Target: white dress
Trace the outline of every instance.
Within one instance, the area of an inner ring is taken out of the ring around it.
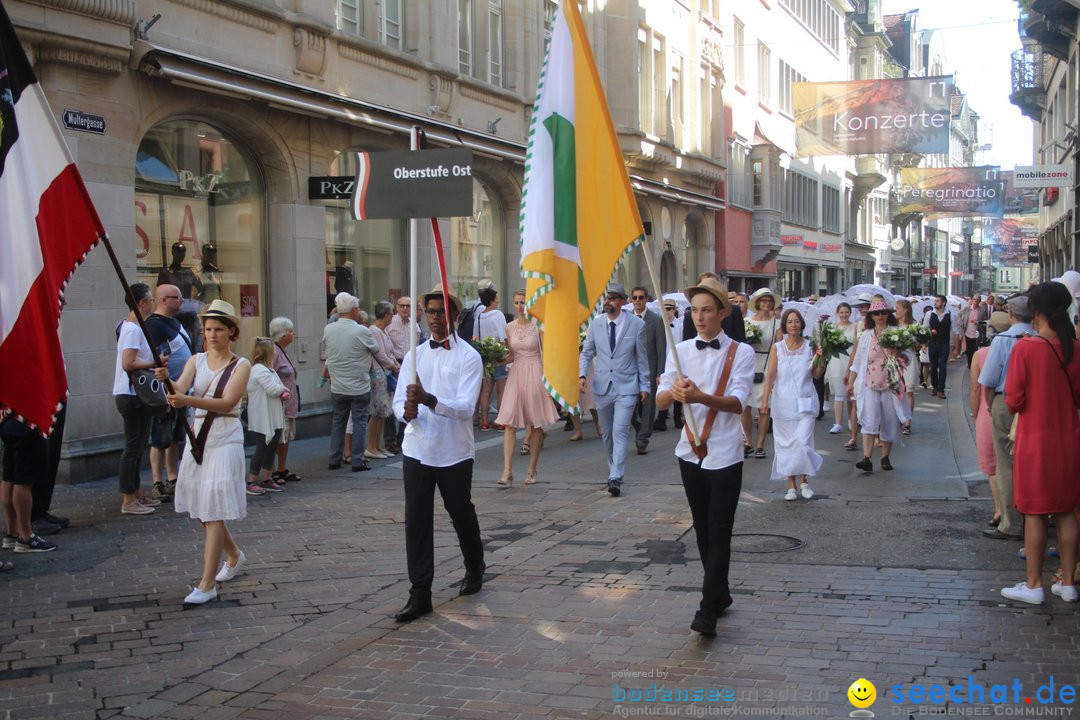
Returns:
[[[187,444],[180,464],[174,500],[174,511],[186,512],[193,518],[204,522],[241,519],[246,516],[246,476],[243,427],[239,418],[240,403],[231,411],[232,417],[218,416],[213,422],[208,435],[201,465],[196,463],[190,452],[191,444]],[[196,371],[193,386],[195,397],[213,397],[224,367],[214,372],[208,368],[205,352],[195,356]],[[193,431],[198,436],[205,414],[204,410],[196,409]],[[248,362],[245,358],[239,358],[237,367]]]
[[[773,419],[774,453],[772,479],[784,479],[790,476],[815,475],[823,463],[823,459],[815,450],[814,430],[818,405],[811,372],[812,354],[809,341],[803,340],[801,348],[789,352],[784,339],[774,345],[777,360],[775,381],[770,401],[770,411]]]
[[[831,359],[828,364],[825,375],[825,379],[830,389],[831,395],[834,402],[848,400],[848,394],[844,379],[850,359],[850,355],[853,345],[844,353]],[[854,344],[856,332],[856,327],[855,323],[850,323],[845,327],[840,328],[848,341]]]
[[[756,320],[751,317],[749,321],[760,329],[763,337],[758,343],[751,345],[755,352],[755,373],[764,373],[768,358],[769,350],[774,340],[775,334],[780,325],[779,320],[775,318],[767,320]],[[751,395],[747,402],[747,407],[760,408],[764,393],[764,382],[756,383],[751,386]]]
[[[906,388],[906,392],[910,393],[914,391],[919,382],[919,378],[920,368],[918,360],[918,356],[915,350],[906,350],[902,353],[907,359],[907,364],[903,372],[903,376]],[[902,328],[911,328],[912,324],[898,326]]]

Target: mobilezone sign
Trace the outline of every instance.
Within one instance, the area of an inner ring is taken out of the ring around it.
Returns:
[[[1072,186],[1074,183],[1072,166],[1067,164],[1045,165],[1017,166],[1014,171],[1013,180],[1014,187],[1038,188],[1049,187]]]

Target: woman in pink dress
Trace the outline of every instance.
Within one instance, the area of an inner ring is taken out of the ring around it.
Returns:
[[[1044,603],[1042,571],[1047,539],[1047,515],[1054,516],[1062,565],[1062,579],[1052,585],[1051,592],[1067,602],[1076,602],[1078,598],[1075,580],[1078,534],[1077,508],[1080,503],[1080,405],[1080,346],[1067,311],[1073,298],[1063,284],[1051,281],[1037,284],[1027,293],[1033,316],[1032,324],[1038,335],[1018,340],[1010,355],[1005,391],[1009,411],[1017,415],[1014,456],[1014,504],[1024,517],[1027,580],[1012,587],[1003,588],[1000,594],[1009,599],[1035,604]]]
[[[509,487],[513,481],[512,465],[517,429],[525,429],[525,440],[529,446],[529,464],[525,485],[536,483],[537,466],[544,439],[543,426],[554,422],[559,418],[542,382],[542,363],[539,332],[525,313],[525,292],[520,290],[512,297],[518,317],[506,329],[511,364],[502,402],[495,423],[505,426],[503,442],[504,467],[502,476],[497,482],[498,486]]]
[[[1000,521],[1002,512],[1000,501],[993,478],[996,473],[996,456],[994,447],[992,423],[989,408],[984,399],[984,387],[977,381],[990,347],[984,347],[977,350],[972,359],[969,402],[971,416],[974,421],[978,463],[980,470],[990,478],[990,488],[994,503],[994,514],[989,524],[992,527],[996,527]]]

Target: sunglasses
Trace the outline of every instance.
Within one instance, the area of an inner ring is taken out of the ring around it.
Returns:
[[[631,297],[634,300],[645,300],[647,296],[641,295],[636,295]]]

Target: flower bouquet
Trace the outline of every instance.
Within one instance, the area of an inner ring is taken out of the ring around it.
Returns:
[[[480,340],[472,342],[473,347],[477,350],[480,355],[483,362],[484,372],[484,378],[489,379],[493,377],[494,370],[495,366],[500,364],[506,360],[508,356],[508,350],[504,344],[494,336],[486,336]]]
[[[907,328],[893,327],[888,328],[879,336],[878,341],[882,348],[894,349],[902,351],[917,347],[918,341],[915,334]]]
[[[811,366],[816,370],[820,370],[832,359],[846,354],[853,343],[845,335],[843,330],[835,324],[823,320],[819,322],[811,336],[811,343],[816,352]],[[816,353],[819,348],[821,353]]]
[[[746,339],[746,343],[755,345],[761,342],[763,338],[763,334],[760,328],[756,324],[749,320],[744,320],[744,326]]]
[[[926,345],[930,343],[932,336],[931,328],[921,324],[914,324],[908,327],[908,330],[915,336],[917,344],[922,345]]]

